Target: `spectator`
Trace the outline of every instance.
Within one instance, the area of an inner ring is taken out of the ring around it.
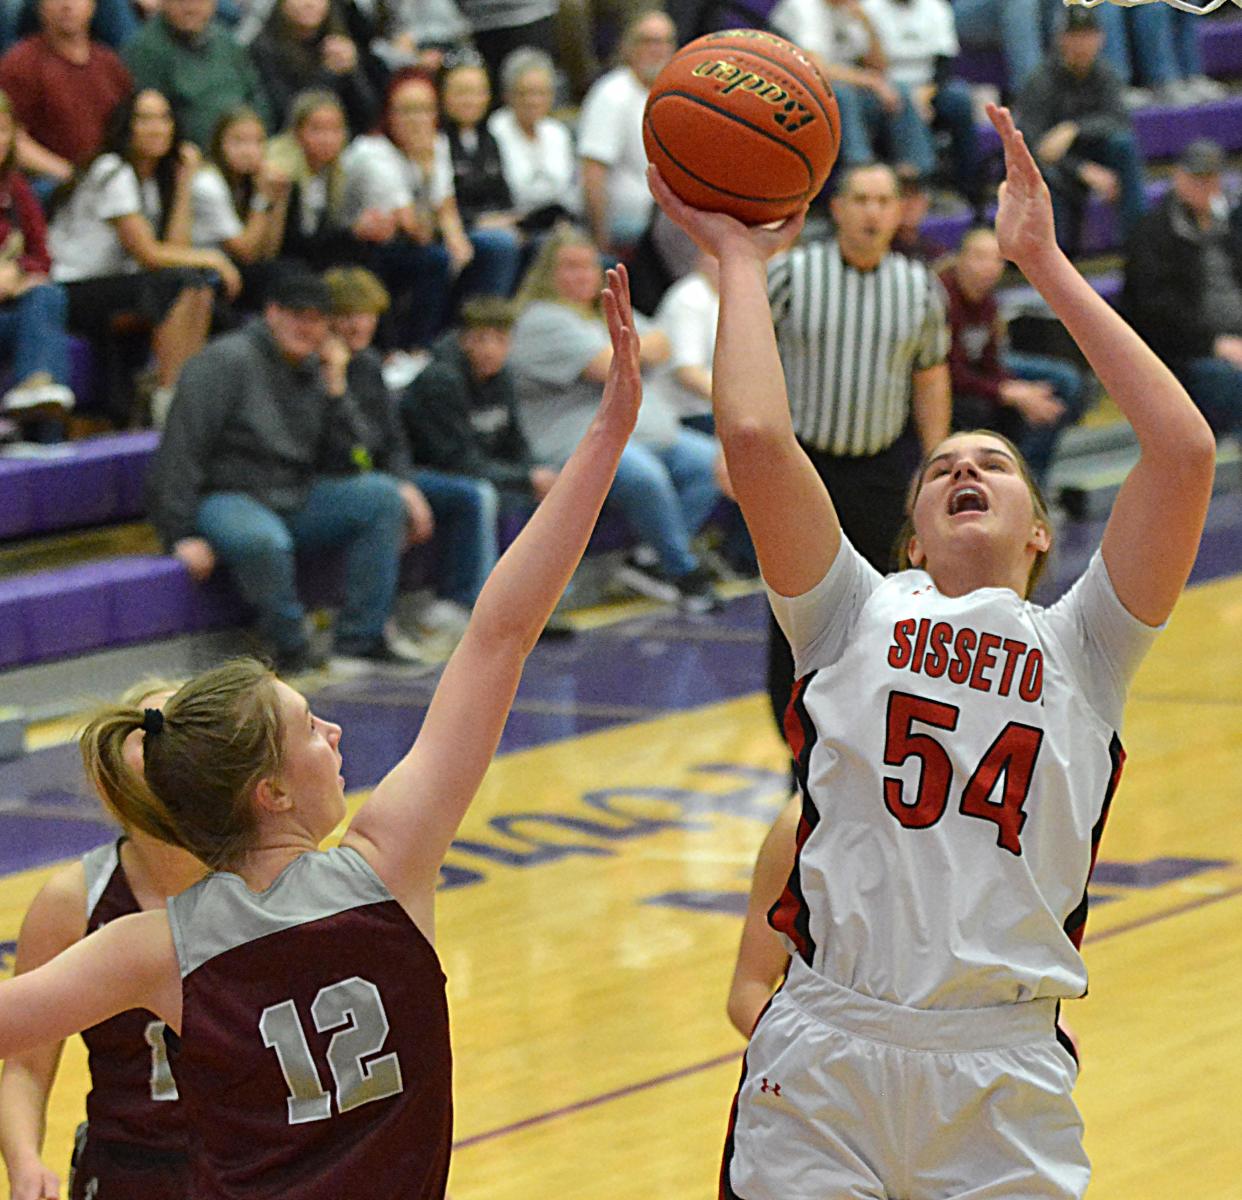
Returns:
[[[336,95],[330,91],[312,90],[294,97],[286,130],[269,141],[266,165],[289,178],[291,184],[280,256],[300,260],[317,270],[357,261],[360,251],[349,217],[346,174],[342,157],[347,143],[346,116]]]
[[[1181,381],[1217,435],[1242,433],[1242,233],[1229,220],[1221,185],[1224,157],[1219,144],[1205,139],[1190,143],[1174,171],[1171,190],[1138,224],[1128,246],[1122,307],[1132,324]]]
[[[910,90],[897,87],[886,76],[886,57],[875,28],[859,0],[782,0],[772,12],[772,28],[808,52],[832,85],[840,113],[841,142],[839,159],[845,167],[876,161],[878,146],[885,158],[900,163],[919,163],[924,171],[933,159],[925,123],[917,110]]]
[[[193,246],[222,248],[238,263],[248,266],[275,258],[283,242],[290,190],[290,179],[277,165],[266,161],[267,135],[260,115],[249,106],[241,106],[223,115],[212,134],[206,160],[193,177],[191,192],[193,220],[191,238]]]
[[[349,37],[344,17],[332,0],[280,0],[249,49],[270,98],[277,125],[291,121],[293,102],[297,95],[311,89],[329,91],[337,97],[353,134],[372,128],[380,109],[380,101],[362,57],[368,52],[366,43],[361,48]]]
[[[455,201],[451,155],[447,139],[437,134],[437,96],[434,84],[420,72],[401,72],[393,79],[379,132],[354,140],[345,159],[348,181],[348,214],[362,246],[362,260],[383,280],[394,299],[394,315],[385,340],[389,347],[428,347],[447,322],[451,277],[464,271],[475,258],[476,245],[466,233]],[[490,281],[485,273],[481,282],[491,291]]]
[[[216,19],[216,0],[162,0],[160,11],[146,22],[123,51],[137,88],[154,88],[169,98],[183,134],[204,150],[221,116],[243,103],[256,109],[265,123],[270,123],[271,111],[264,87],[246,49],[236,42],[229,28]]]
[[[396,478],[406,510],[410,543],[435,542],[436,562],[431,579],[437,599],[418,614],[421,634],[447,636],[454,644],[463,632],[476,597],[498,558],[496,489],[457,466],[442,470],[415,465],[396,400],[384,382],[381,357],[371,346],[379,316],[390,300],[380,280],[363,267],[333,269],[324,278],[332,298],[332,331],[350,353],[347,375],[350,422],[339,422],[332,434],[350,433],[349,439],[333,438],[343,470],[375,469]]]
[[[346,595],[334,629],[336,656],[389,665],[410,661],[387,643],[384,632],[396,594],[399,559],[406,540],[406,509],[395,480],[381,472],[329,477],[322,472],[323,447],[331,426],[349,418],[341,411],[347,388],[348,352],[327,335],[331,296],[322,279],[300,265],[275,276],[262,317],[212,342],[186,366],[149,479],[150,514],[167,550],[181,560],[195,580],[208,579],[218,562],[228,567],[236,588],[257,613],[258,632],[279,673],[294,674],[321,665],[308,640],[294,573],[294,551],[343,547],[346,552]]]
[[[1046,356],[1018,353],[1007,349],[995,291],[1005,269],[995,232],[983,226],[966,234],[956,258],[940,274],[948,299],[947,311],[952,340],[949,355],[952,390],[952,426],[956,430],[988,429],[1005,435],[1023,451],[1036,483],[1044,489],[1061,432],[1081,419],[1085,408],[1085,379],[1078,369],[1067,361]]]
[[[45,219],[36,198],[17,167],[15,148],[18,127],[8,97],[0,90],[0,352],[11,359],[16,384],[0,397],[0,414],[32,426],[26,432],[34,440],[58,440],[62,433],[59,422],[40,419],[72,408],[74,398],[68,382],[68,348],[65,328],[66,300],[63,288],[49,282],[50,260],[47,248]]]
[[[929,268],[890,250],[901,214],[896,177],[891,167],[876,164],[847,171],[831,203],[836,240],[798,246],[769,267],[769,292],[796,437],[826,485],[848,539],[875,568],[883,573],[893,566],[895,544],[905,518],[907,487],[921,455],[948,434],[950,413],[947,328],[943,291]],[[774,620],[770,624],[768,686],[774,717],[781,727],[793,680],[793,665],[786,640]]]
[[[130,0],[98,0],[91,5],[92,15],[88,18],[90,39],[118,52],[129,41],[158,0],[143,0],[138,4],[132,4]],[[0,4],[0,51],[6,51],[17,41],[38,32],[41,19],[41,0],[3,0]]]
[[[462,305],[459,329],[447,333],[437,342],[431,360],[406,390],[400,406],[409,443],[418,448],[419,460],[431,468],[459,471],[486,483],[498,493],[500,508],[527,509],[546,495],[557,475],[557,469],[535,461],[518,417],[515,377],[508,361],[516,309],[514,302],[496,297],[477,297]]]
[[[113,50],[90,39],[90,25],[94,0],[41,0],[39,7],[41,32],[26,38],[0,58],[0,88],[8,94],[18,124],[17,161],[24,170],[46,183],[39,190],[45,199],[55,184],[69,181],[75,167],[89,160],[99,151],[112,110],[133,90],[129,72]]]
[[[1039,63],[1044,53],[1043,12],[1048,0],[951,0],[957,33],[962,45],[973,48],[1000,48],[1004,56],[1006,92],[1016,94]]]
[[[642,118],[649,88],[676,48],[673,21],[663,12],[650,11],[631,20],[621,40],[622,65],[605,74],[591,88],[582,105],[578,125],[578,146],[585,208],[595,243],[607,254],[619,254],[635,246],[647,226],[654,205],[646,181],[647,160],[642,140]]]
[[[519,217],[519,225],[528,233],[549,229],[557,220],[581,213],[581,200],[572,135],[564,124],[550,115],[555,94],[555,67],[550,57],[540,51],[523,47],[506,57],[501,69],[501,84],[505,106],[494,111],[488,120],[488,128],[499,147],[502,169],[512,204]]]
[[[893,241],[893,249],[905,256],[933,266],[950,254],[950,248],[924,232],[924,224],[930,208],[929,180],[906,163],[895,170],[898,177],[900,213],[898,229]]]
[[[1058,241],[1071,257],[1080,249],[1082,223],[1087,201],[1092,195],[1117,204],[1122,234],[1129,237],[1145,208],[1144,164],[1115,72],[1099,59],[1103,39],[1096,9],[1070,8],[1056,42],[1057,47],[1030,76],[1017,101],[1017,118],[1052,191]]]
[[[709,574],[691,548],[691,540],[709,518],[722,494],[718,474],[721,451],[712,437],[681,427],[667,394],[670,347],[666,336],[637,315],[645,396],[637,428],[625,450],[610,495],[641,542],[655,553],[657,562],[650,566],[631,559],[618,575],[619,581],[657,599],[680,602],[691,611],[710,611],[717,603]],[[598,248],[586,237],[568,226],[557,229],[543,246],[525,279],[518,300],[524,305],[513,332],[511,361],[517,381],[520,416],[537,460],[558,465],[564,464],[576,441],[594,417],[612,354],[599,300],[603,278]]]
[[[930,131],[931,127],[948,131],[954,185],[979,215],[982,211],[984,199],[975,127],[973,102],[969,86],[951,74],[959,49],[952,10],[947,0],[863,0],[863,9],[873,25],[886,60],[888,82],[911,97],[927,131],[916,154],[906,158],[927,175],[936,169],[935,147]]]
[[[180,141],[176,120],[164,95],[147,88],[122,103],[115,112],[101,152],[55,197],[49,235],[54,280],[66,284],[69,329],[107,347],[119,319],[128,318],[150,332],[155,374],[143,383],[143,400],[157,424],[170,399],[183,364],[203,346],[211,318],[214,288],[220,284],[231,297],[239,293],[241,278],[228,256],[218,250],[193,248],[190,244],[191,211],[190,183],[200,161],[197,149]],[[113,417],[123,416],[114,406]]]
[[[491,104],[491,91],[487,73],[477,55],[470,52],[448,59],[440,83],[443,131],[448,142],[454,174],[454,193],[458,210],[475,250],[474,260],[461,282],[464,291],[511,296],[516,283],[520,256],[520,238],[516,229],[517,218],[503,171],[499,147],[484,121]]]
[[[371,50],[390,72],[413,66],[432,72],[440,70],[446,54],[469,48],[471,28],[455,0],[397,0],[376,6],[376,38],[371,43]]]
[[[502,62],[508,54],[521,47],[531,47],[552,55],[557,51],[556,19],[559,5],[558,0],[459,0],[461,9],[472,29],[473,43],[483,58],[492,82],[498,81]]]

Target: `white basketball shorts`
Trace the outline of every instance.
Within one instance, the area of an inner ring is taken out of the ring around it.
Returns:
[[[1082,1144],[1082,1123],[1071,1094],[1078,1066],[1054,1036],[1055,1002],[1050,1000],[971,1010],[910,1009],[863,996],[816,975],[795,955],[786,981],[757,1025],[746,1054],[721,1172],[720,1200],[1078,1200],[1086,1190],[1091,1171]]]

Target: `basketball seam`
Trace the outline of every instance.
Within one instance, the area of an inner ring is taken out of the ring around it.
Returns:
[[[673,156],[659,134],[650,118],[652,103],[644,115],[644,121],[656,143],[672,164],[699,183],[722,195],[736,199],[758,203],[778,203],[789,200],[805,198],[814,178],[814,172],[808,156],[785,140],[735,114],[708,104],[704,99],[693,94],[679,91],[665,90],[656,97],[657,101],[670,97],[677,97],[687,100],[748,129],[790,151],[800,160],[807,174],[808,186],[799,192],[778,197],[754,196],[727,190],[691,171]]]
[[[753,50],[748,45],[743,51],[776,67],[786,74],[797,78],[796,73],[791,71],[788,66],[779,59],[759,51]],[[798,79],[802,92],[803,90],[807,97],[814,102],[831,128],[833,124],[827,108],[814,93],[812,89],[808,88]],[[808,64],[821,84],[830,90],[830,85],[815,65],[808,60]],[[678,57],[691,47],[687,46],[674,57]],[[708,44],[700,48],[706,50],[711,48]],[[728,44],[727,39],[721,38],[722,42]],[[734,50],[739,48],[733,45]]]

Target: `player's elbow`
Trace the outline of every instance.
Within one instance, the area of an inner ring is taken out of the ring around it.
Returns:
[[[735,479],[770,470],[773,463],[784,457],[785,453],[796,445],[788,421],[765,420],[762,416],[745,415],[741,417],[717,424],[717,433],[722,445],[731,476]]]

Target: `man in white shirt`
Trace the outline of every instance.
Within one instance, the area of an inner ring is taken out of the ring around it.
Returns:
[[[650,86],[676,49],[675,26],[664,12],[650,11],[630,22],[621,40],[622,65],[602,76],[592,87],[584,100],[578,124],[579,151],[585,208],[595,242],[606,253],[617,253],[637,243],[648,222],[653,203],[646,182],[647,160],[642,140],[642,116]]]

